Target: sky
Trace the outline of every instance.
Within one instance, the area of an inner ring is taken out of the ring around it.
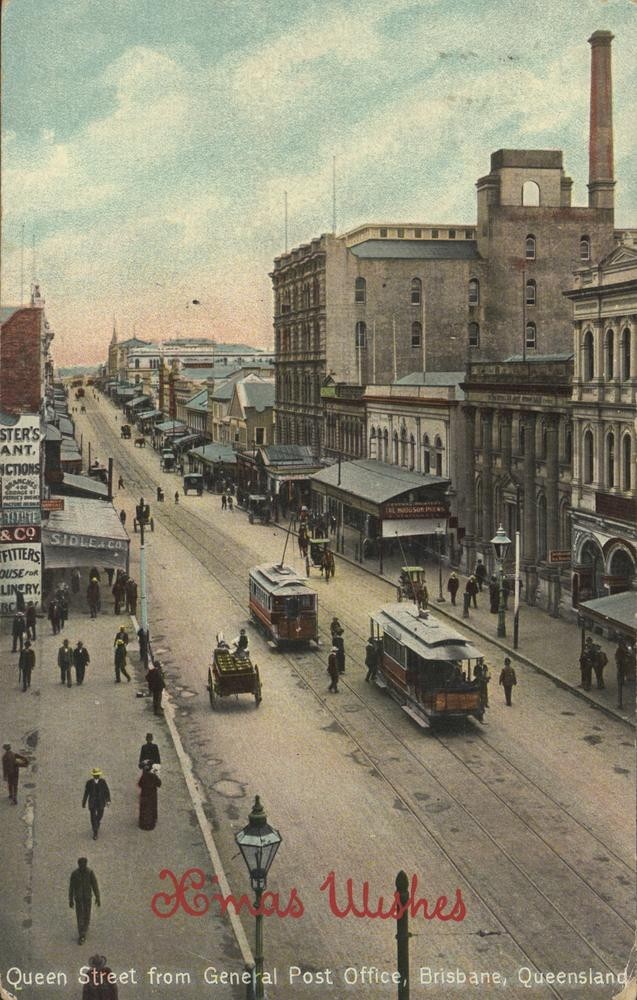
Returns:
[[[120,339],[202,336],[272,348],[272,297],[269,273],[274,258],[285,250],[284,198],[287,191],[289,249],[333,229],[333,157],[336,164],[336,230],[340,233],[366,222],[475,224],[475,180],[489,171],[489,154],[499,148],[562,148],[566,173],[574,179],[573,204],[587,204],[590,33],[598,29],[612,30],[617,227],[637,227],[637,170],[634,99],[637,88],[637,2],[631,0],[318,0],[3,0],[2,305],[20,304],[23,273],[26,302],[32,276],[38,279],[55,336],[53,352],[56,365],[103,362],[115,321]]]

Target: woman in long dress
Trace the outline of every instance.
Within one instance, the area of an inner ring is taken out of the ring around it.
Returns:
[[[140,789],[139,812],[139,828],[145,830],[151,830],[155,828],[158,813],[157,798],[157,790],[162,784],[157,772],[158,766],[153,764],[149,761],[145,761],[143,771],[138,783]]]

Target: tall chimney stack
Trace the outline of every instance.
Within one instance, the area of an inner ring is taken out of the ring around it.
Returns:
[[[612,108],[611,46],[614,35],[608,30],[599,30],[594,32],[588,40],[591,46],[591,84],[589,150],[589,207],[614,211],[614,172],[613,149]]]

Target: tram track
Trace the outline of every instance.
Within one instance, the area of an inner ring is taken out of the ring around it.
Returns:
[[[402,783],[393,778],[376,753],[372,753],[364,740],[354,730],[353,720],[331,703],[320,690],[312,671],[317,662],[321,664],[320,676],[323,681],[324,665],[315,651],[293,656],[281,650],[276,654],[307,687],[357,748],[359,753],[382,778],[453,869],[480,901],[502,933],[506,933],[533,967],[541,968],[528,949],[504,924],[489,901],[476,885],[473,876],[454,859],[434,825],[424,818],[422,808]],[[390,752],[399,748],[404,758],[421,769],[430,784],[437,787],[509,864],[571,931],[605,968],[611,969],[608,959],[544,890],[541,886],[490,831],[480,817],[445,784],[410,743],[392,729],[388,720],[343,677],[341,682],[348,694],[374,723],[380,732],[379,743],[385,743]],[[236,547],[230,555],[227,540],[210,539],[210,526],[196,513],[181,505],[173,507],[156,505],[154,517],[203,567],[245,615],[247,570],[252,562],[241,562]],[[490,795],[545,848],[596,901],[598,907],[611,914],[631,933],[631,922],[566,858],[500,794],[441,734],[432,734],[438,745]],[[477,730],[481,748],[486,746],[491,754],[584,833],[600,849],[612,857],[622,876],[632,882],[633,871],[587,827],[488,741],[481,730]],[[132,461],[106,421],[98,428],[102,439],[107,431],[118,463],[128,477],[129,486],[134,483],[143,494],[156,483]],[[341,612],[342,619],[348,628],[349,635],[360,638],[362,646],[366,638],[358,626]],[[360,659],[350,654],[348,660],[363,669]],[[562,997],[561,993],[552,987],[546,986],[553,996]],[[326,638],[327,630],[322,628],[321,635]]]

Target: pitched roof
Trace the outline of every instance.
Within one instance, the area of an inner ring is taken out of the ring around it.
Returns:
[[[239,382],[236,387],[238,396],[243,409],[252,408],[259,412],[263,411],[274,406],[275,398],[275,387],[274,380],[254,381],[246,379]]]
[[[192,409],[202,411],[207,411],[208,391],[207,388],[201,390],[185,403],[186,409]]]
[[[311,480],[334,486],[357,497],[377,503],[383,503],[406,492],[427,486],[445,486],[449,483],[448,479],[428,474],[425,475],[409,471],[399,466],[381,462],[371,459],[363,459],[341,463],[340,471],[337,463],[312,475]],[[340,486],[338,482],[340,476]]]

